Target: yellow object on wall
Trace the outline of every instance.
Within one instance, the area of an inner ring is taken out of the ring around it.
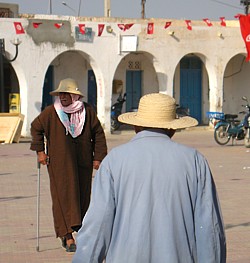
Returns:
[[[9,96],[9,112],[12,113],[20,113],[20,94],[18,93],[10,93]]]

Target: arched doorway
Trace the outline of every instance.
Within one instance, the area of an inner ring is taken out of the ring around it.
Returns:
[[[15,71],[10,63],[4,59],[3,60],[3,86],[3,90],[1,94],[3,94],[4,103],[5,104],[1,107],[3,112],[5,112],[20,113],[21,109],[20,108],[20,93],[19,82]]]
[[[208,122],[206,112],[209,111],[209,97],[210,93],[209,84],[209,78],[208,73],[206,67],[206,62],[207,58],[203,54],[197,53],[189,53],[181,59],[176,68],[174,78],[174,82],[173,95],[177,102],[180,106],[189,108],[190,112],[190,115],[198,120],[200,124],[207,124]]]
[[[97,113],[97,87],[95,75],[93,70],[91,69],[92,70],[88,70],[88,102],[95,110]]]
[[[45,108],[53,103],[53,97],[49,94],[53,89],[54,91],[54,69],[53,65],[50,65],[46,73],[44,82],[42,99],[42,103],[41,110],[44,110]]]
[[[155,92],[159,92],[159,85],[156,71],[153,64],[153,57],[151,54],[144,52],[132,52],[126,55],[121,61],[118,66],[115,73],[113,83],[112,104],[114,104],[121,93],[126,93],[126,104],[124,104],[123,111],[124,112],[132,111],[138,108],[139,101],[142,96],[146,94]]]
[[[202,62],[199,57],[193,56],[187,56],[182,58],[180,62],[180,106],[189,108],[191,116],[197,119],[200,124],[202,121],[202,103],[201,105],[202,97]]]
[[[231,58],[228,63],[225,69],[224,75],[223,90],[223,112],[228,113],[236,114],[243,110],[241,106],[243,103],[242,96],[246,96],[250,100],[249,86],[250,78],[249,74],[250,66],[246,59],[245,55],[241,54],[237,54],[237,55]]]
[[[49,94],[52,90],[56,89],[62,79],[69,78],[73,78],[78,82],[79,88],[84,95],[83,99],[93,106],[97,112],[97,87],[95,75],[90,64],[88,59],[84,57],[84,54],[78,51],[67,51],[59,55],[53,60],[49,66],[45,75],[44,83],[43,87],[42,104],[41,111],[47,106],[53,103],[53,97]]]

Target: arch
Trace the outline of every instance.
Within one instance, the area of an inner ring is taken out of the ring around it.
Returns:
[[[61,79],[68,78],[73,78],[78,82],[79,88],[83,94],[85,102],[89,102],[89,92],[92,92],[89,88],[89,71],[93,72],[92,76],[94,77],[94,85],[90,86],[95,88],[94,95],[95,93],[97,97],[90,101],[93,107],[97,109],[97,100],[98,95],[104,93],[103,92],[103,86],[100,81],[98,83],[96,80],[98,75],[98,79],[102,78],[101,70],[99,68],[97,64],[92,57],[91,57],[86,53],[80,50],[71,50],[62,52],[53,59],[48,66],[44,76],[43,97],[45,101],[47,97],[48,102],[52,102],[47,95],[48,95],[50,91],[57,88]],[[46,81],[48,78],[51,83],[47,85]],[[49,103],[42,102],[43,107]]]
[[[1,107],[4,113],[5,112],[12,112],[19,113],[20,111],[20,100],[19,96],[20,96],[19,86],[19,82],[15,71],[11,63],[5,59],[3,59],[3,92],[3,104]],[[14,95],[16,97],[15,100],[11,101],[11,97],[14,99]]]
[[[198,120],[200,124],[205,123],[205,114],[209,107],[209,79],[205,63],[206,61],[206,56],[200,53],[189,53],[181,57],[175,69],[174,80],[173,87],[174,85],[173,94],[177,103],[181,106],[189,108],[190,114]]]
[[[112,103],[114,103],[118,97],[120,93],[127,93],[127,99],[126,106],[123,111],[130,111],[138,107],[140,97],[148,93],[159,92],[159,76],[154,64],[154,56],[147,52],[139,51],[141,52],[131,52],[127,54],[122,58],[117,66],[113,79],[112,96]]]
[[[27,83],[22,65],[20,63],[18,60],[12,61],[14,62],[9,62],[5,60],[4,62],[4,66],[6,70],[4,70],[4,80],[5,87],[7,87],[5,90],[5,112],[8,112],[21,113],[25,116],[22,129],[22,135],[25,136],[29,134],[26,129],[27,123],[29,123],[28,117],[29,118],[27,110],[27,93],[28,95]],[[13,93],[18,96],[16,96],[12,97],[14,99],[11,101],[11,94]],[[7,58],[8,57],[12,57],[10,53],[6,51]]]
[[[240,99],[244,96],[249,96],[249,90],[250,74],[249,76],[250,66],[246,59],[246,54],[242,53],[239,53],[229,59],[227,63],[225,64],[225,68],[223,78],[223,112],[237,114],[244,109],[242,107],[241,109],[242,99]]]

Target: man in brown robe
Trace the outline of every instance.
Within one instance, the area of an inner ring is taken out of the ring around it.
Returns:
[[[66,121],[71,128],[72,122],[71,116],[73,113],[64,112],[64,109],[71,107],[74,101],[73,96],[81,99],[83,96],[79,90],[75,81],[71,79],[65,79],[60,82],[58,89],[50,93],[51,95],[58,96],[57,101],[61,108],[58,112],[56,108],[56,103],[47,107],[35,118],[31,124],[31,130],[32,140],[30,149],[36,151],[38,155],[38,161],[42,164],[47,164],[48,171],[50,179],[50,186],[52,201],[52,207],[56,237],[62,238],[62,244],[68,252],[74,252],[76,248],[75,242],[72,235],[73,231],[78,231],[81,226],[83,218],[88,208],[90,200],[92,176],[93,168],[98,169],[101,162],[107,153],[107,148],[105,136],[103,129],[94,110],[89,104],[82,102],[79,117],[80,132],[76,135],[70,132],[70,128],[65,123],[65,115],[67,120]],[[64,114],[62,119],[59,111]],[[44,137],[46,140],[46,146],[45,148]]]

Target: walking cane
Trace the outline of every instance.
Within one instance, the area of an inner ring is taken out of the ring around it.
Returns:
[[[41,166],[39,162],[37,162],[38,173],[37,176],[37,242],[36,251],[39,252],[39,222],[40,206],[40,168]]]

